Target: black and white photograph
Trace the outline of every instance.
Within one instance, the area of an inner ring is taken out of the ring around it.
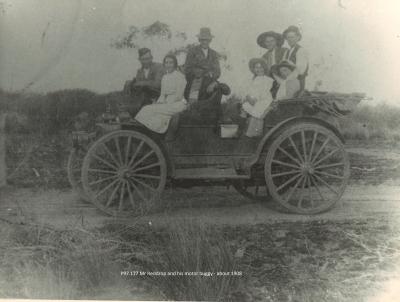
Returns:
[[[312,302],[400,302],[400,1],[391,0],[0,0],[0,300],[18,299],[128,301]]]

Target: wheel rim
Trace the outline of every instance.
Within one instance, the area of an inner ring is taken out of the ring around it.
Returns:
[[[82,182],[82,166],[84,157],[86,153],[86,150],[79,148],[73,148],[70,152],[68,159],[67,165],[67,169],[68,179],[73,190],[84,200],[88,200],[88,197],[85,195]]]
[[[330,209],[341,197],[347,185],[349,176],[349,162],[347,154],[341,141],[333,132],[319,125],[313,124],[302,124],[284,130],[272,144],[268,151],[265,166],[265,173],[268,189],[275,200],[290,211],[303,214],[316,214]]]
[[[89,150],[84,160],[84,164],[82,170],[82,177],[84,190],[94,204],[107,213],[118,216],[122,216],[145,213],[154,206],[154,202],[158,199],[165,186],[167,170],[165,158],[159,146],[152,140],[148,137],[140,133],[133,131],[118,131],[110,134],[103,137],[93,144]]]

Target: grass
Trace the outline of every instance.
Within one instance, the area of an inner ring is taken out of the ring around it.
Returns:
[[[191,300],[222,301],[228,299],[238,286],[243,283],[242,276],[235,276],[231,272],[237,270],[237,260],[234,256],[234,253],[221,233],[215,231],[202,225],[198,221],[183,220],[171,222],[166,228],[165,236],[160,243],[160,253],[156,261],[151,263],[145,268],[149,271],[176,272],[181,275],[169,277],[162,276],[150,277],[151,281],[163,291],[168,298],[176,300]],[[202,275],[184,275],[191,272],[196,273],[205,273]],[[229,274],[227,275],[216,276],[217,272],[224,272]]]
[[[118,224],[107,225],[100,229],[87,230],[83,229],[58,230],[32,224],[22,225],[1,223],[0,270],[0,298],[41,298],[66,299],[97,298],[104,288],[117,288],[120,281],[133,291],[140,287],[157,294],[157,299],[174,300],[245,301],[363,301],[383,290],[385,282],[393,279],[398,273],[398,265],[400,258],[400,233],[396,222],[380,218],[360,221],[331,222],[327,221],[286,223],[240,226],[206,227],[199,221],[186,219],[170,222],[162,227],[155,227],[149,224],[129,226]],[[121,270],[126,271],[161,272],[182,272],[181,276],[157,276],[147,273],[143,276],[121,277]],[[241,271],[242,276],[194,276],[184,275],[184,272],[219,272]],[[117,291],[108,295],[111,300],[119,295]]]
[[[26,225],[2,224],[1,228],[0,265],[1,276],[0,297],[5,298],[39,298],[62,299],[75,299],[93,294],[104,286],[115,284],[114,276],[119,274],[120,268],[124,261],[120,252],[121,248],[127,249],[126,245],[108,234],[94,230],[88,231],[83,229],[59,230],[32,224]]]

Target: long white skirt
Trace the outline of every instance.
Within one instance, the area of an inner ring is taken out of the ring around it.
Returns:
[[[164,133],[167,131],[171,117],[174,115],[183,111],[187,108],[187,102],[184,100],[176,102],[170,103],[157,103],[145,106],[141,109],[135,117],[136,120],[151,130],[158,133]]]

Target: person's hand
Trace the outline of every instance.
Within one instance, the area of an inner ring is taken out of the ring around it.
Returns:
[[[247,117],[247,114],[242,108],[240,112],[240,117],[245,118]]]
[[[218,83],[214,81],[215,82],[213,82],[208,86],[206,90],[207,90],[207,93],[209,93],[213,92],[216,87],[217,87]]]
[[[257,99],[251,96],[248,96],[246,99],[246,101],[250,104],[254,106],[257,101]]]

